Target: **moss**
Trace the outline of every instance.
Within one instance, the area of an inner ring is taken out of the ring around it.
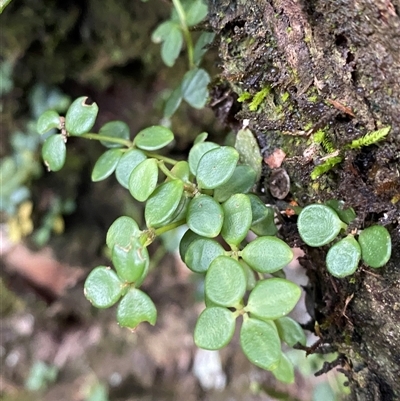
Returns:
[[[257,111],[257,110],[266,97],[270,94],[271,89],[272,88],[268,85],[261,90],[255,94],[252,100],[249,105],[249,110],[252,111]]]

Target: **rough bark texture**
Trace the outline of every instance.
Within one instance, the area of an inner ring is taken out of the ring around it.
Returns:
[[[327,249],[309,249],[297,237],[294,221],[288,217],[281,234],[294,245],[300,245],[307,252],[302,264],[308,268],[314,313],[321,330],[321,343],[334,345],[342,356],[342,367],[349,380],[354,401],[400,400],[400,185],[399,172],[400,154],[400,4],[398,0],[361,1],[315,0],[263,0],[239,1],[215,0],[210,3],[211,26],[218,35],[222,70],[220,86],[214,91],[213,105],[218,115],[237,127],[243,119],[248,119],[266,157],[279,147],[287,153],[283,166],[291,178],[291,192],[285,200],[296,200],[301,206],[333,198],[341,199],[354,208],[358,215],[354,228],[363,228],[375,223],[384,224],[392,234],[393,252],[390,262],[380,271],[362,267],[352,280],[333,278],[327,274],[324,261]],[[379,143],[353,150],[345,147],[352,141],[385,126],[391,126],[390,134]],[[337,150],[342,160],[314,181],[309,175],[322,158]],[[319,128],[325,132],[326,143],[322,145],[313,144],[313,135]],[[265,183],[271,170],[265,167]],[[269,201],[281,205],[266,192]]]

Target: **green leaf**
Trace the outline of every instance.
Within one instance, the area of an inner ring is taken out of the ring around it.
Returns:
[[[280,337],[282,341],[286,343],[288,346],[293,347],[298,343],[304,346],[306,345],[306,337],[304,332],[301,326],[296,321],[289,317],[285,316],[275,320],[275,323]]]
[[[179,107],[182,101],[182,99],[181,86],[179,85],[171,94],[165,104],[164,109],[164,118],[170,119],[172,116]]]
[[[39,117],[37,124],[37,130],[40,135],[44,134],[45,133],[54,128],[61,129],[60,118],[59,114],[55,111],[53,110],[49,110],[45,112]]]
[[[225,308],[219,307],[211,307],[203,310],[198,319],[196,325],[194,332],[194,340],[196,345],[200,348],[211,350],[217,350],[222,348],[228,344],[233,336],[235,328],[235,318],[232,312]]]
[[[123,154],[122,149],[110,149],[101,155],[97,161],[93,169],[92,173],[91,178],[93,182],[97,182],[105,179],[113,173],[117,166]]]
[[[173,167],[170,172],[177,179],[179,179],[185,183],[189,182],[189,176],[190,174],[189,165],[187,161],[178,161]],[[168,176],[167,181],[172,180]]]
[[[65,123],[66,129],[69,135],[79,136],[90,131],[94,125],[98,112],[98,107],[96,103],[89,105],[86,102],[89,97],[80,97],[73,102],[70,106],[67,112],[65,119]]]
[[[208,238],[204,238],[196,235],[187,248],[185,252],[183,260],[190,270],[197,273],[205,273],[208,269],[211,262],[219,256],[224,255],[225,252],[222,246],[216,241]]]
[[[194,141],[194,145],[205,142],[208,137],[208,133],[207,132],[203,132],[199,134],[198,134],[195,139]]]
[[[127,248],[123,248],[117,245],[114,246],[112,250],[112,261],[117,273],[121,280],[130,283],[136,282],[142,275],[149,263],[149,257],[147,249],[140,243],[139,238],[135,241],[132,241],[131,245]]]
[[[327,244],[337,237],[340,231],[345,225],[339,218],[335,211],[329,207],[321,204],[313,204],[305,207],[300,213],[297,223],[299,234],[303,241],[308,245],[314,247],[319,247]]]
[[[255,316],[261,319],[272,320],[285,316],[294,308],[301,296],[301,290],[299,286],[289,280],[278,278],[271,278],[265,280],[259,281],[249,296],[248,303],[245,310]]]
[[[327,269],[329,273],[336,277],[341,278],[348,276],[354,273],[358,266],[361,256],[361,249],[359,245],[352,235],[349,235],[332,246],[329,250],[326,257],[326,261]]]
[[[173,180],[161,184],[153,193],[148,200],[145,207],[145,219],[147,227],[157,227],[162,225],[169,220],[177,209],[180,203],[183,192],[184,186],[183,182],[180,180]]]
[[[155,324],[157,317],[157,311],[153,302],[147,294],[136,288],[130,288],[119,304],[117,311],[117,320],[120,326],[127,327],[132,330],[138,326],[142,322],[146,321],[153,325]]]
[[[245,294],[247,281],[246,276],[242,267],[239,262],[232,258],[224,255],[218,257],[212,261],[207,271],[205,281],[205,294],[210,301],[220,306],[233,307],[237,306]]]
[[[222,228],[224,215],[222,208],[218,202],[217,202],[211,197],[207,195],[201,194],[192,199],[189,205],[187,215],[187,224],[192,231],[204,237],[213,238],[219,234]]]
[[[224,184],[216,188],[213,195],[215,199],[219,202],[224,202],[228,199],[233,195],[237,193],[246,193],[250,191],[253,187],[256,181],[256,173],[251,167],[243,165],[235,166],[235,169],[232,175],[228,181]]]
[[[371,267],[376,268],[382,267],[389,261],[391,254],[391,248],[392,248],[390,235],[387,229],[383,226],[375,225],[363,230],[358,237],[358,241],[360,245],[362,258],[364,263]]]
[[[262,164],[263,159],[261,155],[260,149],[257,141],[253,134],[249,129],[245,128],[238,131],[236,138],[235,148],[237,149],[240,155],[240,163],[247,165],[255,171],[256,175],[255,181],[259,180],[261,176]]]
[[[59,134],[48,136],[48,138],[45,141],[42,148],[42,155],[44,162],[47,167],[49,171],[58,171],[64,166],[66,157],[66,147],[63,136]]]
[[[201,22],[207,15],[208,9],[207,5],[205,4],[203,0],[194,0],[190,5],[186,11],[186,21],[188,26],[192,26],[197,24]]]
[[[285,354],[282,354],[279,364],[272,372],[276,379],[284,383],[288,383],[289,384],[294,383],[295,379],[294,372],[294,368],[292,363],[289,359]]]
[[[125,122],[121,121],[110,121],[101,127],[99,131],[99,135],[102,135],[114,138],[129,140],[130,134],[129,126]],[[118,148],[123,147],[123,145],[108,141],[104,141],[100,141],[103,146],[110,148]]]
[[[183,36],[181,30],[178,25],[171,25],[171,29],[168,34],[165,38],[161,46],[161,57],[163,61],[168,67],[172,67],[175,63],[181,51],[183,43]]]
[[[209,74],[205,70],[196,68],[187,72],[184,76],[181,87],[183,99],[189,103],[193,108],[200,109],[204,107],[206,103],[208,96],[208,91],[207,86],[211,80]]]
[[[268,370],[273,370],[278,367],[282,356],[280,339],[273,321],[263,321],[253,318],[245,318],[242,325],[240,333],[240,341],[242,349],[247,358],[254,364],[259,367]]]
[[[190,170],[193,175],[196,175],[199,162],[203,155],[211,149],[220,148],[220,146],[215,143],[211,142],[204,142],[200,141],[200,142],[195,144],[190,150],[188,159]]]
[[[189,229],[185,233],[181,239],[179,246],[179,251],[182,261],[185,261],[186,254],[189,247],[192,243],[195,240],[203,238]]]
[[[123,154],[117,165],[115,173],[117,179],[120,184],[125,188],[129,189],[129,178],[132,172],[142,161],[146,160],[146,155],[141,151],[137,149],[131,149]]]
[[[246,236],[252,223],[251,203],[249,198],[244,194],[235,194],[230,197],[222,206],[224,214],[224,219],[221,234],[225,241],[230,245],[238,246]]]
[[[338,215],[341,220],[347,224],[350,224],[356,217],[356,213],[355,213],[353,208],[348,208],[344,209],[344,201],[340,201],[335,199],[332,199],[325,202],[326,206],[328,206],[332,208]]]
[[[152,151],[160,149],[164,147],[174,140],[174,136],[172,131],[165,127],[161,126],[153,126],[146,128],[138,133],[134,140],[134,145],[143,150]]]
[[[251,228],[250,228],[256,235],[261,236],[274,236],[278,230],[274,222],[274,212],[272,208],[267,206],[261,201],[259,197],[253,194],[249,194],[248,197],[250,198],[252,210],[252,214],[253,218]]]
[[[130,175],[128,185],[129,190],[132,196],[139,201],[143,202],[147,200],[154,191],[157,185],[158,177],[158,163],[156,159],[152,158],[150,159],[146,159],[141,162],[135,167]]]
[[[173,27],[177,25],[176,23],[171,21],[171,19],[160,24],[152,34],[151,39],[154,43],[160,43],[164,41],[168,36],[170,31],[174,28]]]
[[[252,268],[261,273],[273,273],[285,267],[293,258],[293,253],[290,247],[284,241],[272,236],[264,236],[256,239],[251,242],[244,248],[240,254],[244,261]]]
[[[197,170],[197,181],[200,188],[207,189],[213,189],[227,182],[233,174],[239,157],[238,153],[234,148],[227,146],[223,146],[208,151],[200,159]]]
[[[123,292],[123,284],[119,279],[116,273],[108,267],[100,266],[92,270],[85,281],[84,290],[85,297],[97,308],[108,308],[115,304],[120,298]]]
[[[116,244],[117,245],[122,248],[129,248],[136,240],[140,235],[141,232],[136,222],[132,218],[125,216],[121,216],[115,220],[109,228],[107,232],[106,241],[108,248],[112,250]]]
[[[212,32],[202,32],[196,43],[194,47],[193,62],[197,67],[200,63],[203,56],[208,50],[208,45],[212,43],[216,35]]]

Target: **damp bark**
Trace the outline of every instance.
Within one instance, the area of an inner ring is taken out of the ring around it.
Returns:
[[[399,0],[357,1],[306,1],[258,0],[244,1],[214,0],[210,3],[210,26],[216,31],[222,70],[218,86],[214,88],[211,102],[218,117],[237,129],[246,118],[265,158],[280,148],[287,154],[282,166],[290,175],[291,191],[283,202],[274,199],[266,187],[267,200],[284,208],[286,201],[295,200],[300,206],[329,199],[339,199],[355,209],[358,217],[351,228],[361,229],[375,223],[385,225],[392,234],[393,253],[388,265],[379,271],[361,267],[353,280],[332,278],[326,272],[324,261],[327,249],[314,250],[306,247],[297,236],[293,218],[288,218],[281,231],[285,240],[304,249],[306,254],[302,262],[307,269],[310,279],[309,293],[314,301],[314,315],[321,328],[321,341],[335,346],[342,358],[342,369],[349,379],[352,401],[387,401],[400,399],[400,240],[400,52],[400,4]],[[351,147],[353,141],[385,127],[390,127],[389,134],[375,143]],[[265,165],[263,182],[267,182],[272,171]],[[316,141],[316,133],[324,139]],[[335,163],[325,163],[334,157]],[[326,168],[314,170],[323,164]]]

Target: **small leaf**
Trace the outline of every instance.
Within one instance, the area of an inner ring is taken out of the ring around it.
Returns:
[[[272,236],[264,236],[256,239],[249,243],[241,252],[241,256],[248,265],[255,270],[261,273],[273,273],[285,267],[293,258],[293,253],[290,247],[284,241]]]
[[[205,70],[196,68],[189,71],[185,74],[181,85],[182,91],[182,95],[185,101],[187,101],[193,108],[200,109],[204,107],[206,103],[208,96],[208,91],[207,87],[210,81],[210,76]]]
[[[188,268],[194,272],[199,273],[205,273],[208,269],[212,261],[222,254],[223,256],[225,252],[223,248],[217,241],[208,238],[196,237],[195,238],[188,247],[184,255],[184,261]]]
[[[245,309],[253,315],[261,319],[273,320],[285,316],[294,308],[301,296],[301,290],[299,286],[289,280],[278,278],[272,278],[260,281],[259,281],[249,296],[248,303]]]
[[[123,248],[117,245],[114,246],[112,252],[112,261],[117,273],[121,280],[130,283],[136,282],[142,275],[149,263],[149,257],[147,249],[142,245],[139,240],[135,240],[128,248]]]
[[[108,267],[100,266],[92,270],[85,281],[84,290],[85,297],[97,308],[108,308],[115,304],[120,298],[123,292],[123,284],[119,279],[115,272]]]
[[[262,165],[263,160],[258,143],[255,137],[251,131],[247,128],[238,131],[236,138],[235,148],[237,149],[240,155],[239,159],[241,163],[250,167],[255,171],[256,175],[255,181],[259,180],[261,175]]]
[[[391,248],[392,248],[390,235],[387,229],[383,226],[375,225],[363,230],[358,237],[358,241],[360,245],[362,258],[364,263],[371,267],[376,268],[382,267],[389,261],[391,254]]]
[[[185,233],[182,238],[179,245],[179,251],[182,261],[185,261],[186,254],[189,247],[192,243],[194,241],[203,237],[195,233],[189,229]]]
[[[243,165],[238,165],[235,169],[232,176],[230,178],[226,183],[216,188],[213,195],[215,199],[219,202],[224,202],[228,199],[233,195],[239,193],[248,193],[253,187],[256,181],[256,173],[251,167]]]
[[[186,11],[186,21],[188,26],[192,26],[197,24],[199,23],[207,16],[208,8],[204,1],[202,0],[193,0],[195,1],[191,2],[187,10]]]
[[[268,370],[273,370],[277,368],[280,362],[282,356],[280,339],[273,321],[263,321],[253,318],[245,318],[240,333],[240,341],[242,349],[247,358],[254,364],[259,367]]]
[[[220,233],[223,223],[223,210],[219,203],[217,202],[211,197],[207,195],[201,194],[192,199],[189,205],[187,215],[187,224],[192,231],[202,236],[210,238],[214,238]]]
[[[170,172],[177,179],[179,179],[185,183],[189,182],[189,176],[190,174],[189,165],[187,161],[178,161],[173,167]],[[168,178],[167,178],[168,181],[172,179]]]
[[[335,199],[331,199],[324,203],[328,206],[332,208],[338,215],[341,220],[347,224],[350,224],[356,217],[356,213],[355,213],[353,208],[348,208],[344,209],[344,201],[340,201]]]
[[[184,186],[183,182],[180,180],[173,180],[161,184],[153,193],[148,200],[145,207],[145,219],[147,227],[157,227],[162,225],[169,220],[177,209],[180,203],[183,192]]]
[[[123,154],[117,165],[115,173],[116,177],[118,181],[124,188],[129,189],[129,178],[132,172],[142,161],[146,160],[146,155],[141,151],[137,149],[131,149]]]
[[[164,118],[170,119],[172,116],[179,107],[182,101],[182,99],[181,86],[179,85],[171,94],[165,104],[164,109]]]
[[[348,276],[354,273],[356,270],[361,257],[361,249],[359,245],[352,235],[349,235],[332,246],[329,250],[326,257],[326,261],[327,269],[329,273],[336,277],[341,278]]]
[[[58,171],[64,166],[66,157],[66,147],[63,136],[59,134],[48,136],[48,138],[45,141],[42,148],[42,155],[44,162],[47,167],[49,171]]]
[[[336,238],[340,231],[345,225],[339,218],[334,210],[327,206],[319,204],[311,204],[313,205],[306,206],[300,213],[297,223],[298,229],[300,236],[307,245],[314,247],[319,247],[327,244]]]
[[[98,112],[98,107],[96,103],[92,103],[91,105],[86,104],[88,97],[80,97],[73,102],[69,108],[66,115],[65,120],[65,124],[68,134],[76,136],[79,136],[90,131],[94,125]]]
[[[174,136],[172,131],[165,127],[161,126],[153,126],[146,128],[138,133],[134,140],[134,145],[143,150],[152,151],[160,149],[164,147],[174,140]]]
[[[248,197],[250,198],[252,210],[252,214],[253,218],[251,228],[250,228],[256,235],[261,236],[274,236],[278,230],[275,224],[274,219],[274,212],[272,208],[267,206],[261,201],[259,197],[253,194],[249,194]]]
[[[200,188],[207,189],[213,189],[227,182],[233,174],[239,157],[238,153],[234,148],[227,146],[212,149],[204,154],[200,159],[197,170],[197,181]]]
[[[217,350],[222,348],[229,343],[233,336],[235,328],[235,318],[232,312],[225,308],[219,307],[210,307],[203,310],[197,321],[194,333],[194,340],[196,345],[200,348],[211,350]]]
[[[208,299],[219,306],[233,307],[237,306],[245,294],[247,281],[246,276],[241,265],[233,258],[226,256],[219,256],[213,260],[208,269],[205,280],[205,293]]]
[[[183,36],[181,30],[178,25],[173,24],[171,28],[164,40],[161,46],[161,57],[163,61],[168,67],[172,67],[175,63],[181,51],[183,43]]]
[[[285,316],[275,320],[275,324],[277,328],[281,340],[291,347],[299,343],[304,346],[306,345],[306,337],[304,332],[301,326],[296,321],[289,317]]]
[[[109,228],[107,232],[106,241],[108,248],[112,250],[116,244],[117,245],[122,248],[129,248],[133,242],[134,243],[141,233],[137,224],[132,218],[125,216],[121,216],[115,220]]]
[[[279,364],[272,372],[276,379],[284,383],[288,383],[289,384],[294,383],[295,379],[294,372],[294,368],[292,363],[289,359],[285,354],[282,354]]]
[[[195,65],[198,66],[200,63],[203,56],[208,50],[208,45],[212,43],[216,35],[212,32],[202,32],[195,45],[193,55],[193,60]]]
[[[93,182],[97,182],[105,179],[113,173],[117,166],[123,154],[122,149],[110,149],[101,155],[97,161],[93,169],[91,178]]]
[[[203,155],[207,152],[212,149],[219,148],[220,146],[215,143],[211,142],[207,142],[200,141],[200,142],[195,144],[190,150],[188,159],[190,170],[193,175],[196,175],[199,162]]]
[[[110,121],[101,127],[99,131],[99,135],[102,135],[114,138],[129,140],[130,135],[130,131],[128,126],[125,122],[121,121]],[[104,141],[100,141],[103,146],[110,148],[118,148],[123,147],[123,145],[108,141]]]
[[[135,199],[142,202],[146,201],[149,197],[154,191],[157,185],[158,177],[158,164],[156,159],[152,158],[151,159],[147,159],[139,163],[133,170],[129,178],[128,186],[131,194]]]
[[[130,288],[119,304],[117,311],[117,320],[120,326],[127,327],[132,330],[138,326],[142,322],[146,321],[153,325],[155,324],[157,317],[157,311],[153,302],[147,294],[136,288]]]
[[[224,219],[221,234],[225,241],[230,245],[238,246],[246,236],[252,223],[251,203],[249,198],[244,194],[235,194],[230,197],[222,206],[224,214]]]
[[[37,124],[37,130],[40,135],[41,135],[49,131],[54,128],[61,129],[60,118],[59,114],[55,111],[53,110],[49,110],[45,112],[39,117]]]
[[[205,142],[208,137],[208,133],[207,132],[203,132],[199,134],[198,134],[195,139],[194,141],[194,145]]]

